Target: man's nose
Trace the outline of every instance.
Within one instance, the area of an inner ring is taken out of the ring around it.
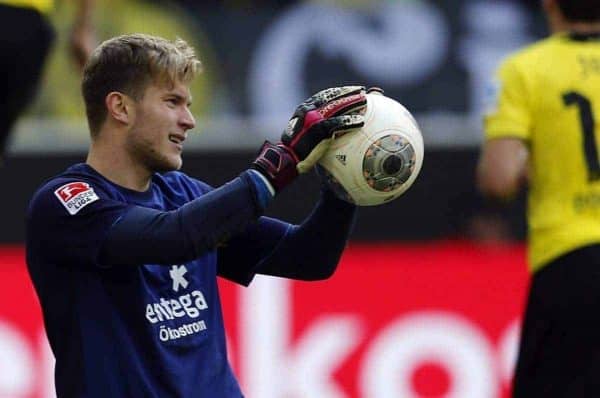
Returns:
[[[195,127],[196,122],[194,117],[191,112],[187,107],[180,119],[180,124],[186,129],[184,130],[189,130]]]

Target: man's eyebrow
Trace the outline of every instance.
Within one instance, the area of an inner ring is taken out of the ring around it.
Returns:
[[[171,92],[166,94],[166,97],[172,97],[176,99],[181,102],[186,102],[188,106],[191,105],[192,101],[192,97],[191,95],[188,97],[184,95],[179,94],[174,92]]]

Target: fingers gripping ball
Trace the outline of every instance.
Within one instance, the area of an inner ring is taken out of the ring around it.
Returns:
[[[359,113],[363,111],[366,105],[366,94],[363,86],[347,86],[327,89],[319,92],[309,98],[297,107],[281,137],[281,141],[294,152],[299,160],[297,168],[300,173],[308,171],[325,152],[328,146],[328,142],[334,135],[339,136],[363,126],[363,118]]]
[[[297,107],[281,137],[281,142],[276,144],[265,142],[261,148],[257,157],[251,166],[262,173],[271,183],[277,192],[287,185],[300,173],[308,171],[320,158],[327,150],[330,141],[333,136],[340,136],[364,126],[363,116],[358,113],[363,112],[366,105],[366,93],[363,86],[346,86],[323,90],[312,96]]]
[[[325,130],[329,131],[328,138],[322,139],[312,150],[304,160],[300,161],[297,165],[297,169],[299,173],[304,173],[310,170],[328,150],[334,137],[340,137],[343,135],[363,126],[364,120],[362,115],[342,115],[334,118],[325,120],[322,122],[322,126]]]

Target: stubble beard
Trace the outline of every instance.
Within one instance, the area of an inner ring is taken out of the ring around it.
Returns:
[[[128,151],[137,164],[141,166],[149,172],[149,174],[157,173],[161,173],[178,170],[182,167],[182,159],[180,154],[177,162],[173,161],[172,157],[162,153],[158,150],[156,145],[150,140],[141,139],[134,134],[134,138],[129,142]]]

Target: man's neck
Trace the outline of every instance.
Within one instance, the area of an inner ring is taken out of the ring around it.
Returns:
[[[152,173],[137,163],[129,156],[121,150],[115,150],[115,146],[104,145],[97,142],[92,142],[86,161],[86,163],[107,179],[112,182],[120,186],[133,190],[142,192],[149,189]]]
[[[564,20],[560,20],[555,23],[551,30],[555,33],[562,32],[569,32],[579,34],[587,34],[596,33],[600,32],[600,22],[595,23],[581,22],[572,22]]]

